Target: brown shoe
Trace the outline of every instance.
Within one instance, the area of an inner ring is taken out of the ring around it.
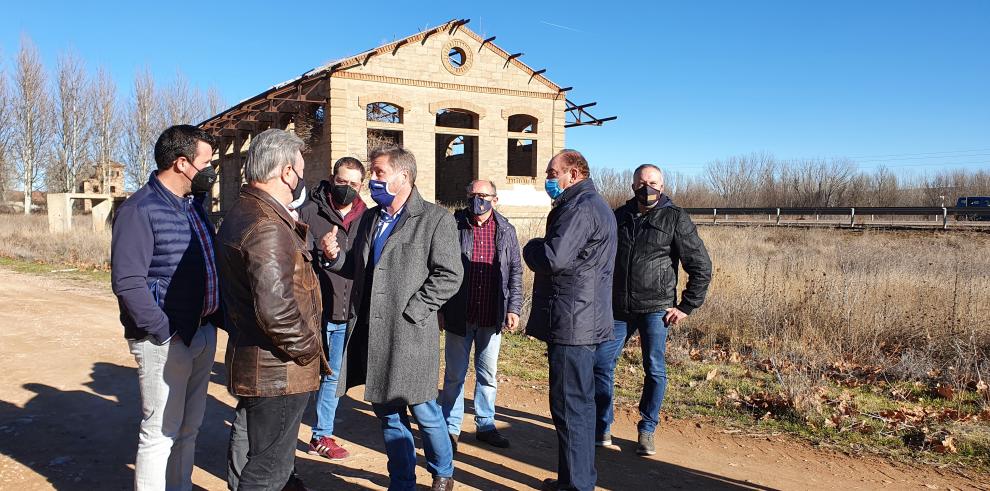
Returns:
[[[434,477],[432,485],[432,491],[449,491],[453,490],[455,480],[451,477]]]

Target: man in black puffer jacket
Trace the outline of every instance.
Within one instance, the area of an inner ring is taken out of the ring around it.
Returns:
[[[613,414],[613,382],[616,363],[627,340],[638,331],[640,335],[645,376],[643,393],[640,401],[639,444],[637,450],[638,455],[653,455],[655,451],[653,439],[666,386],[665,349],[668,326],[676,324],[703,304],[712,274],[711,260],[690,216],[663,194],[664,184],[662,172],[657,166],[646,164],[635,169],[632,187],[636,196],[615,211],[618,230],[618,241],[612,297],[615,322],[614,340],[602,344],[598,349],[595,371],[597,417],[596,428],[596,446],[611,445],[610,430]],[[678,303],[677,299],[678,269],[680,264],[687,273],[689,279]]]
[[[526,333],[548,343],[550,408],[558,438],[558,479],[544,481],[544,489],[594,490],[596,479],[594,460],[594,367],[599,344],[612,339],[613,328],[611,291],[616,244],[616,224],[613,214],[589,177],[589,164],[578,151],[564,149],[548,164],[546,190],[553,200],[553,208],[548,215],[545,237],[531,240],[523,250],[524,261],[535,273],[531,314],[526,329]]]

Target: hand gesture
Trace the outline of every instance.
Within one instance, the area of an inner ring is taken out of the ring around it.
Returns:
[[[331,261],[336,260],[340,250],[337,240],[337,234],[338,228],[337,226],[333,226],[332,230],[321,238],[321,246],[324,255]]]

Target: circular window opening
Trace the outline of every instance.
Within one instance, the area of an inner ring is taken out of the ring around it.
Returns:
[[[461,48],[457,47],[452,47],[448,54],[448,59],[451,66],[455,68],[460,68],[465,64],[466,60],[466,54]]]

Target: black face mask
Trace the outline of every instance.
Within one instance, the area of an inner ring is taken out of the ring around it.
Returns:
[[[655,206],[660,201],[661,192],[648,185],[644,185],[635,191],[635,195],[638,202],[641,205],[648,208]]]
[[[217,179],[217,175],[212,165],[208,165],[207,167],[197,172],[191,180],[191,194],[202,194],[210,192]]]
[[[358,194],[356,190],[352,187],[350,185],[333,183],[329,193],[331,198],[334,203],[340,206],[348,206],[355,200]]]
[[[294,167],[291,167],[293,172],[297,177],[297,182],[296,187],[292,189],[292,193],[293,201],[299,200],[305,188],[305,183],[300,175],[295,171]]]

